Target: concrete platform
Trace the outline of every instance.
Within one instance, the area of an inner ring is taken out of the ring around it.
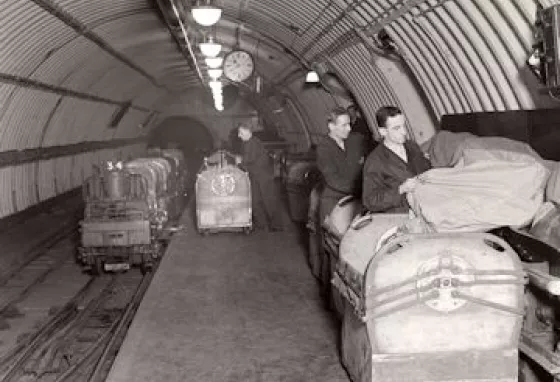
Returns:
[[[322,306],[317,285],[305,261],[304,246],[300,244],[298,231],[294,225],[284,232],[259,232],[249,235],[229,233],[220,233],[204,237],[196,232],[190,211],[181,218],[186,230],[175,235],[131,326],[107,380],[113,382],[227,381],[232,382],[316,381],[327,382],[350,381],[340,362],[337,345],[338,329],[331,316]]]

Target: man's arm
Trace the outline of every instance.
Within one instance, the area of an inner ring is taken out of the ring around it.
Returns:
[[[406,194],[399,194],[398,185],[394,187],[385,185],[382,172],[376,166],[369,163],[367,168],[364,169],[363,180],[362,204],[371,212],[382,212],[394,208],[403,207],[407,208],[408,204],[406,198]]]
[[[430,160],[429,160],[416,142],[409,141],[406,144],[409,151],[412,155],[410,155],[409,160],[413,161],[413,166],[417,174],[420,174],[431,169],[432,168]]]

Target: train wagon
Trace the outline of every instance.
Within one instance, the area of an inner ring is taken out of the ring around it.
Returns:
[[[198,231],[203,234],[228,231],[233,232],[239,231],[249,233],[252,227],[251,188],[248,174],[235,164],[235,156],[224,150],[219,150],[210,156],[205,158],[202,166],[198,173],[195,184],[196,204],[196,221]]]
[[[545,374],[558,376],[558,297],[560,293],[560,244],[558,230],[560,219],[557,188],[560,169],[558,162],[545,161],[550,173],[545,185],[544,200],[530,226],[516,227],[502,226],[495,229],[458,232],[432,231],[408,214],[370,213],[362,216],[346,198],[342,199],[322,226],[320,242],[316,232],[310,232],[315,239],[310,256],[312,269],[327,291],[328,302],[342,322],[341,359],[353,382],[435,381],[506,381],[543,382]]]
[[[181,212],[185,185],[180,176],[184,170],[184,165],[177,154],[172,155],[137,158],[126,162],[107,162],[106,166],[93,174],[83,185],[83,195],[85,204],[84,217],[80,223],[81,243],[78,256],[85,269],[90,270],[94,275],[106,271],[126,270],[138,265],[143,273],[151,270],[155,261],[160,255],[160,238],[169,219],[177,217]]]
[[[520,259],[512,248],[502,239],[487,233],[451,233],[387,235],[399,223],[408,219],[407,214],[377,214],[360,218],[368,220],[354,225],[347,231],[340,245],[340,256],[334,275],[333,283],[343,297],[344,305],[341,339],[342,361],[354,382],[372,381],[387,382],[400,381],[420,382],[427,381],[517,381],[519,339],[524,313],[524,293],[525,275]]]
[[[79,258],[85,268],[90,270],[94,274],[100,274],[105,271],[126,270],[135,265],[139,265],[144,272],[151,269],[153,258],[158,254],[157,241],[153,240],[154,234],[154,226],[159,225],[155,194],[157,179],[155,172],[148,169],[143,173],[139,171],[130,171],[124,168],[123,163],[116,166],[110,166],[89,178],[85,183],[83,188],[85,207],[83,219],[80,223],[81,239],[81,245],[79,249]]]

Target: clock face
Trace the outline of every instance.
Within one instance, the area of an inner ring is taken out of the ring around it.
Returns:
[[[234,50],[227,54],[224,59],[223,66],[223,72],[226,78],[232,81],[236,82],[240,82],[244,81],[249,78],[252,74],[254,70],[254,64],[253,60],[251,56],[248,52],[241,50]]]

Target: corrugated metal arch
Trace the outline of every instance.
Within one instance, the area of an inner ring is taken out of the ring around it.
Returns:
[[[347,101],[320,90],[303,90],[302,76],[308,67],[327,62],[354,94],[370,125],[374,125],[373,113],[381,104],[411,105],[402,94],[410,84],[392,79],[388,62],[375,59],[374,49],[380,49],[375,33],[385,27],[421,88],[427,116],[431,113],[438,118],[447,113],[524,109],[558,106],[548,95],[540,93],[541,85],[524,65],[533,45],[533,27],[537,5],[552,6],[560,2],[549,0],[287,0],[282,2],[267,0],[254,1],[222,0],[229,27],[217,29],[230,50],[235,42],[235,23],[245,24],[256,33],[241,38],[241,45],[269,44],[269,52],[279,44],[288,56],[286,70],[282,71],[278,62],[258,57],[264,76],[272,79],[279,95],[285,93],[301,113],[314,140],[325,128],[324,116],[329,108]],[[108,140],[144,134],[146,128],[138,128],[152,111],[158,113],[152,122],[164,115],[171,91],[183,92],[202,84],[156,14],[154,4],[148,0],[4,0],[0,22],[3,38],[0,42],[0,103],[0,150],[22,149],[94,140]],[[8,213],[54,194],[74,183],[60,178],[52,168],[56,160],[35,165],[40,191],[12,199],[13,184],[26,185],[25,171],[1,169],[7,189],[0,203],[0,214]],[[117,151],[109,150],[92,155],[63,160],[66,165],[84,172],[85,162],[111,156]],[[116,129],[107,127],[120,102],[128,101],[134,104]],[[290,130],[290,139],[308,140],[307,130],[299,136]],[[78,92],[87,98],[61,93],[62,88]],[[46,85],[39,89],[28,79]],[[48,90],[48,85],[61,88]]]

